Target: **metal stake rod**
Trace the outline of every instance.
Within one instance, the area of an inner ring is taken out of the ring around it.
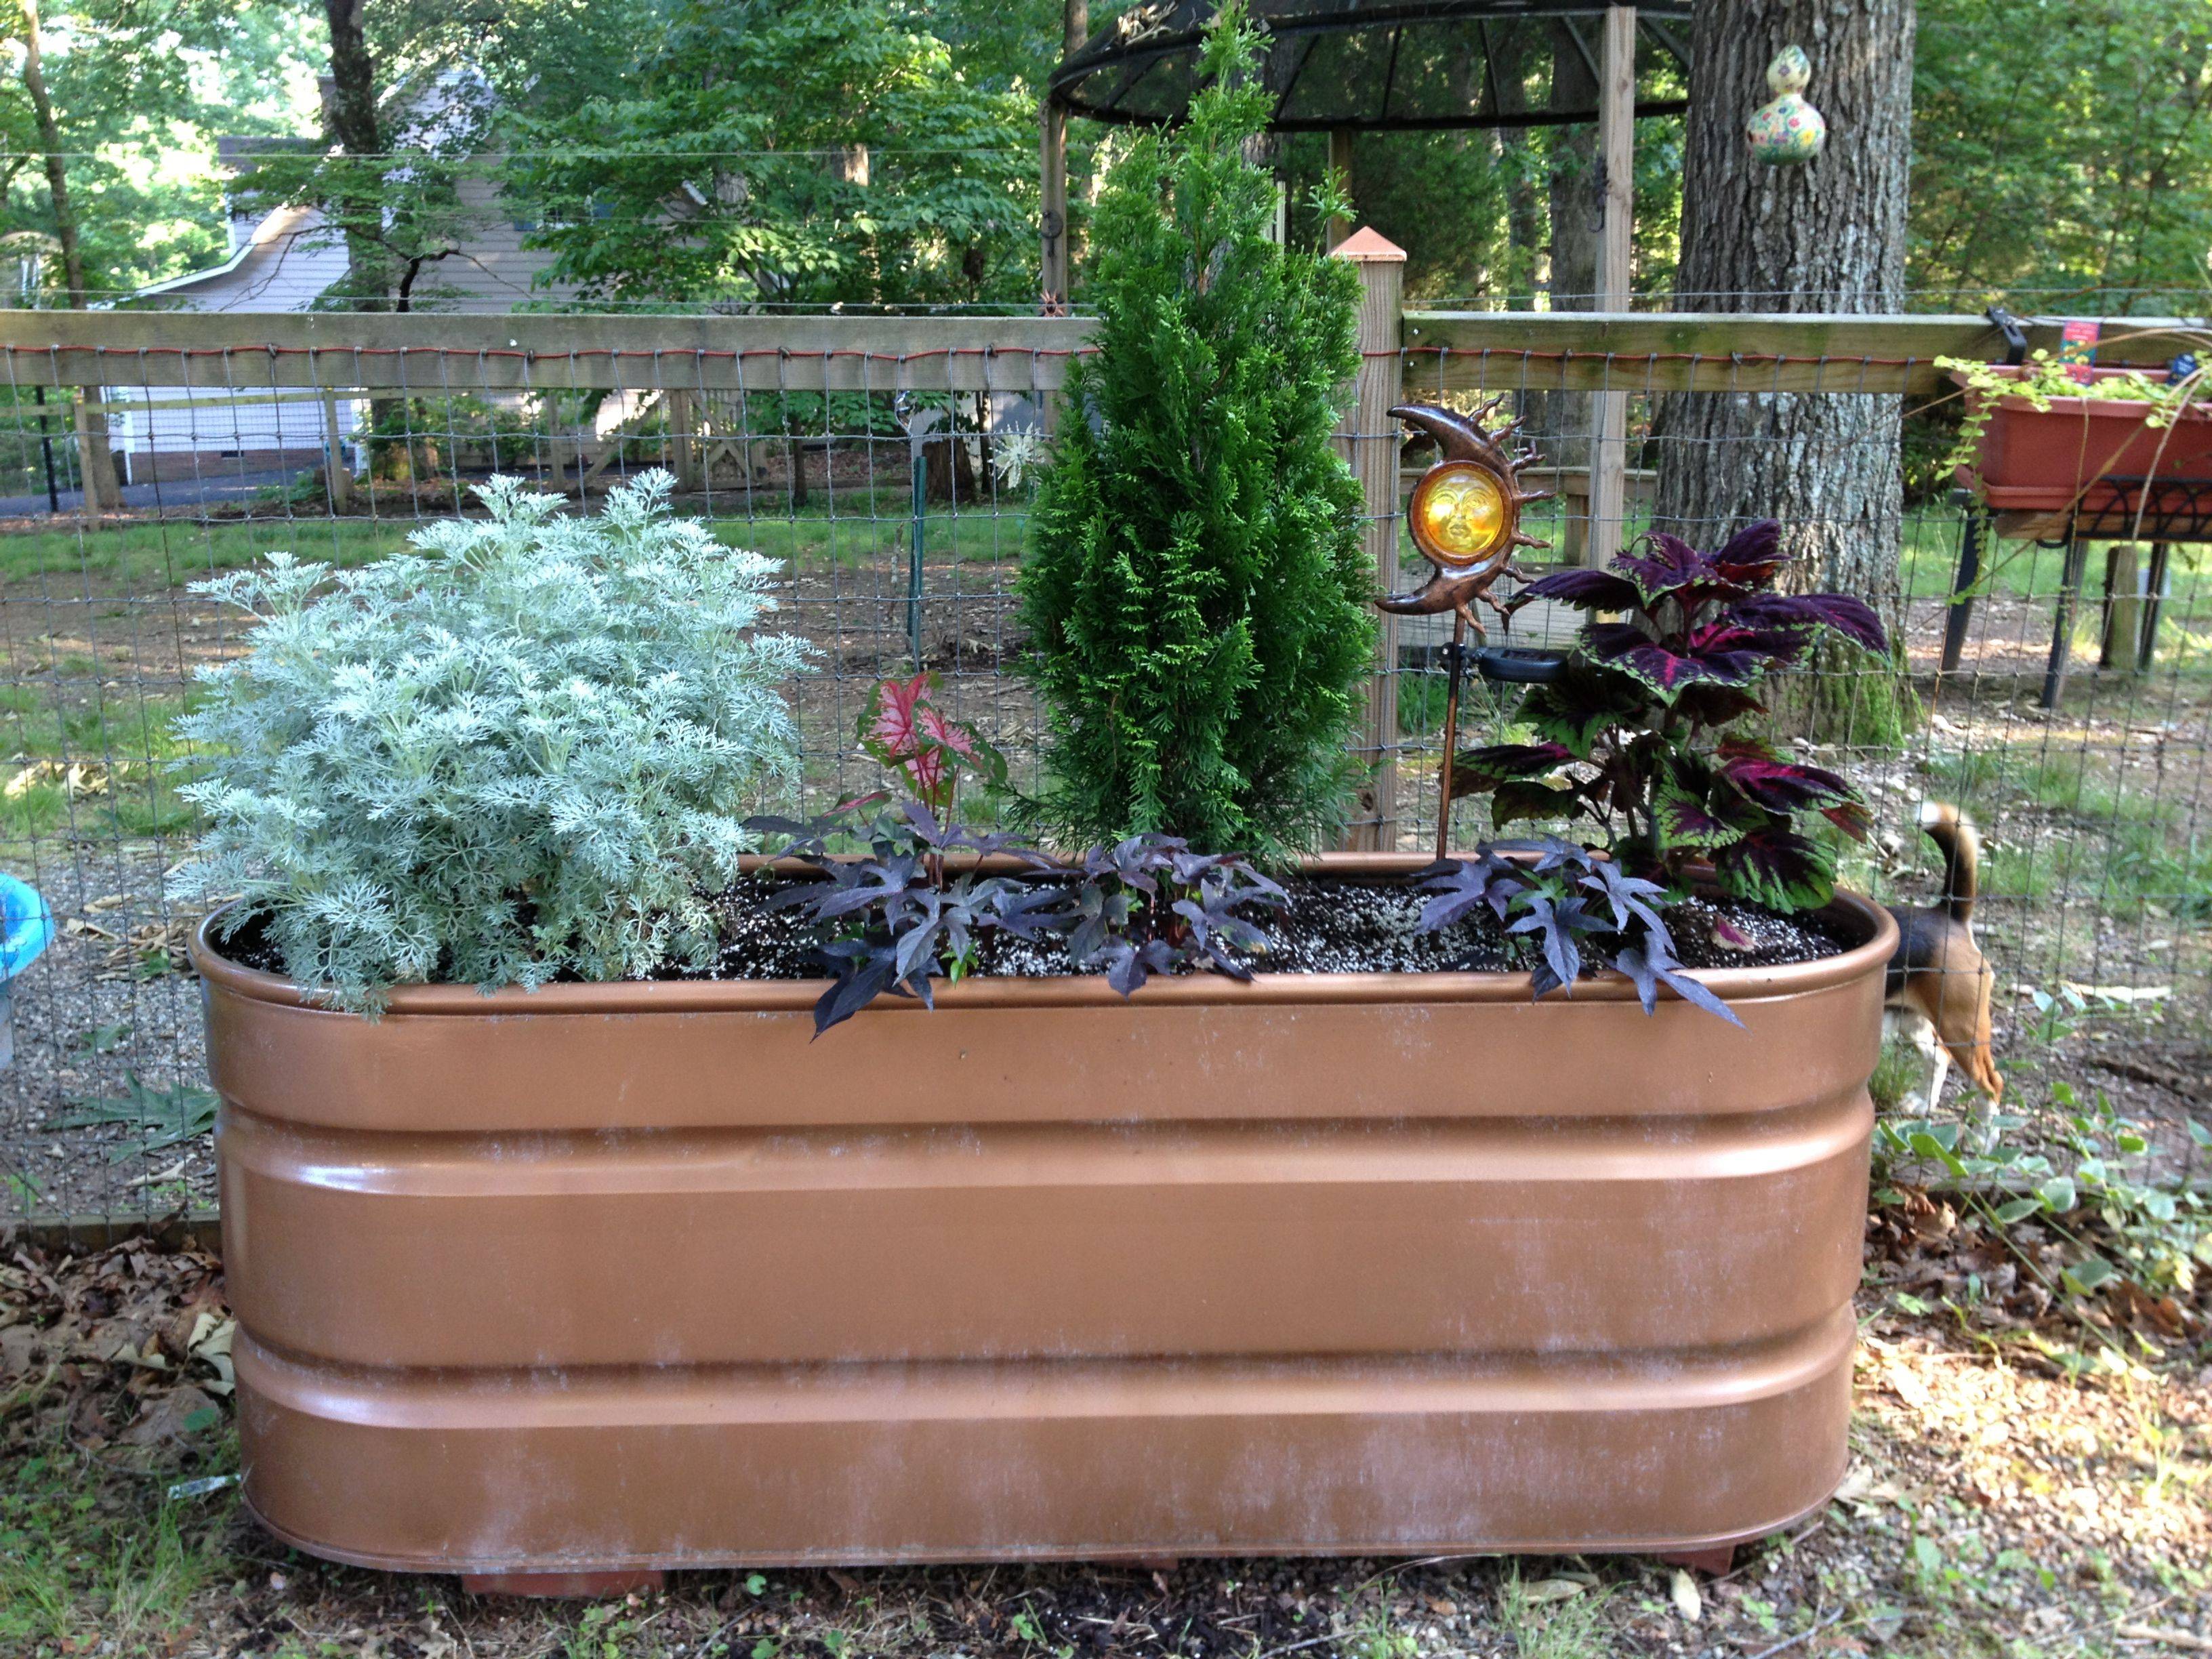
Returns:
[[[922,653],[925,532],[927,496],[927,465],[924,445],[915,444],[912,465],[912,515],[907,603],[907,623],[913,666],[917,674],[922,671]]]
[[[1436,850],[1438,861],[1448,857],[1452,804],[1458,711],[1466,659],[1467,620],[1463,613],[1455,611],[1453,634],[1448,657],[1448,694],[1443,727],[1443,751],[1439,776],[1440,799],[1437,821]]]

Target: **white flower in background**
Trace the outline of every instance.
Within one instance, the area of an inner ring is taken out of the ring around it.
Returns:
[[[991,465],[1001,486],[1018,490],[1027,472],[1042,463],[1044,442],[1041,434],[1032,432],[1015,431],[999,435],[993,440]]]

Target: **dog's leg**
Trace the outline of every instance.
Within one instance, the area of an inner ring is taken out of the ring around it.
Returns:
[[[1927,1111],[1931,1117],[1936,1115],[1952,1063],[1948,1052],[1938,1042],[1930,1044],[1932,1051],[1930,1077],[1927,1091]]]

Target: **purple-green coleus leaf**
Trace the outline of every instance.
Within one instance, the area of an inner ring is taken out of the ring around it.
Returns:
[[[1658,781],[1652,799],[1652,813],[1662,847],[1711,852],[1731,844],[1766,824],[1765,813],[1745,810],[1743,803],[1719,799],[1694,776],[1686,777],[1671,769]]]
[[[1770,826],[1717,851],[1713,863],[1722,889],[1731,896],[1790,913],[1820,908],[1833,897],[1833,872],[1826,854],[1819,844],[1790,830]]]
[[[1461,750],[1454,757],[1455,793],[1466,793],[1459,787],[1463,781],[1467,790],[1486,790],[1510,780],[1541,778],[1575,757],[1571,750],[1559,742],[1547,741],[1532,744],[1501,744]]]
[[[1796,594],[1758,593],[1745,599],[1730,609],[1731,620],[1747,628],[1790,635],[1802,641],[1822,630],[1838,634],[1870,653],[1885,656],[1889,649],[1887,634],[1877,614],[1865,602],[1850,595],[1832,593]]]
[[[1565,749],[1574,759],[1589,760],[1597,742],[1613,727],[1638,722],[1650,709],[1650,696],[1637,681],[1624,674],[1598,669],[1584,661],[1571,659],[1566,672],[1556,682],[1531,688],[1519,708],[1518,718],[1530,726],[1539,738]]]
[[[1789,634],[1718,623],[1703,625],[1671,640],[1656,640],[1630,623],[1591,624],[1585,631],[1585,648],[1593,659],[1627,673],[1668,702],[1689,685],[1705,684],[1741,688],[1753,684],[1772,667],[1792,659],[1802,650],[1802,641]]]
[[[1577,810],[1579,787],[1567,782],[1555,786],[1547,781],[1547,775],[1574,757],[1561,744],[1501,744],[1462,751],[1455,757],[1450,789],[1454,799],[1477,793],[1492,793],[1492,823],[1503,823],[1513,816],[1546,817],[1566,815]],[[1511,803],[1501,817],[1500,800]]]
[[[1819,811],[1847,831],[1863,838],[1866,815],[1855,789],[1834,771],[1786,760],[1770,745],[1754,740],[1737,738],[1722,742],[1717,751],[1717,775],[1745,799],[1771,811],[1785,814],[1805,811]]]
[[[1679,715],[1704,726],[1717,727],[1747,715],[1765,712],[1765,703],[1750,689],[1712,684],[1699,684],[1684,687],[1673,705]]]
[[[1580,787],[1553,787],[1538,780],[1509,779],[1492,787],[1491,793],[1491,818],[1497,828],[1518,820],[1538,822],[1572,817],[1583,809],[1583,795]]]
[[[1636,585],[1626,577],[1606,570],[1578,568],[1553,573],[1526,585],[1515,597],[1509,608],[1516,610],[1534,600],[1547,600],[1589,611],[1627,611],[1641,605],[1644,598]]]
[[[1710,566],[1721,579],[1754,592],[1770,585],[1790,556],[1781,548],[1781,526],[1778,520],[1766,518],[1747,526],[1710,556]]]
[[[1779,548],[1780,526],[1770,519],[1746,526],[1717,553],[1703,553],[1678,537],[1662,532],[1650,533],[1634,549],[1614,558],[1605,570],[1577,569],[1555,573],[1527,586],[1515,601],[1515,605],[1541,599],[1590,611],[1631,611],[1652,608],[1671,599],[1686,614],[1708,603],[1741,599],[1767,586],[1788,556]]]

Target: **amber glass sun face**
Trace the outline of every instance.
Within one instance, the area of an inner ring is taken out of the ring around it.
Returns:
[[[1480,563],[1508,547],[1513,528],[1509,487],[1492,471],[1469,461],[1449,462],[1432,469],[1418,485],[1409,513],[1412,532],[1422,549],[1443,565],[1462,568]]]

